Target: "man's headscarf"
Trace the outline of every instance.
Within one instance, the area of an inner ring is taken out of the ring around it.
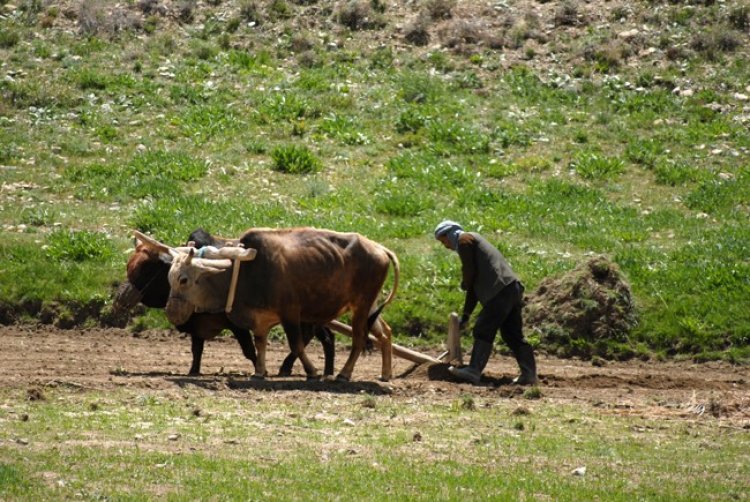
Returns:
[[[463,233],[463,228],[459,223],[449,220],[444,220],[437,225],[434,232],[435,238],[437,239],[442,236],[447,236],[450,245],[452,250],[457,250],[459,236]]]

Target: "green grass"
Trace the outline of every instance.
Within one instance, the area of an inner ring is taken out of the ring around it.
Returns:
[[[8,63],[7,78],[0,79],[0,229],[3,251],[12,257],[0,262],[0,302],[36,302],[107,297],[112,283],[122,279],[133,227],[176,245],[198,226],[229,237],[251,226],[312,225],[362,233],[398,251],[404,283],[387,316],[401,342],[442,340],[447,312],[460,308],[459,263],[431,238],[430,231],[439,220],[451,217],[484,234],[504,251],[530,291],[545,277],[570,270],[592,253],[603,253],[617,261],[632,286],[641,321],[622,350],[630,354],[637,345],[659,354],[746,360],[750,325],[748,276],[750,183],[750,138],[740,96],[748,83],[746,8],[714,3],[667,7],[656,14],[645,4],[615,15],[642,30],[630,53],[658,47],[648,64],[633,64],[626,51],[587,52],[595,44],[615,40],[624,25],[592,21],[615,13],[584,12],[578,36],[538,42],[548,49],[509,65],[503,52],[465,40],[453,47],[435,30],[431,44],[445,43],[445,50],[410,47],[400,52],[389,48],[394,25],[352,31],[342,39],[324,30],[337,14],[301,1],[254,13],[251,3],[228,6],[228,18],[210,2],[196,7],[193,22],[151,16],[142,31],[135,24],[116,33],[103,28],[91,36],[78,35],[74,19],[56,15],[52,26],[40,30],[40,18],[22,9],[0,20],[0,56]],[[318,27],[307,34],[315,57],[299,65],[288,16],[305,16]],[[397,1],[378,16],[411,16],[411,8]],[[540,13],[542,23],[554,23],[554,9]],[[136,4],[118,7],[138,17]],[[676,39],[684,50],[668,54]],[[728,38],[716,35],[729,24]],[[507,35],[520,28],[510,21]],[[732,48],[732,38],[746,42]],[[695,32],[707,33],[693,43]]]
[[[714,419],[659,421],[597,409],[555,404],[536,399],[524,402],[525,414],[515,413],[519,403],[465,395],[455,401],[398,401],[386,396],[334,395],[335,399],[274,400],[248,395],[221,396],[183,389],[180,400],[165,391],[139,395],[136,391],[101,392],[44,388],[44,400],[23,401],[20,390],[5,390],[0,395],[3,403],[15,403],[0,410],[3,426],[0,436],[0,497],[18,500],[92,498],[246,499],[249,494],[284,500],[339,497],[372,500],[397,499],[424,500],[489,497],[503,499],[542,495],[560,500],[602,499],[696,500],[708,495],[720,499],[743,498],[748,474],[748,437],[740,431],[717,428]],[[583,476],[572,474],[579,467],[587,468]]]

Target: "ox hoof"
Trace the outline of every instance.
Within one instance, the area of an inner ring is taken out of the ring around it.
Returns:
[[[200,371],[195,371],[191,370],[190,372],[189,370],[188,376],[194,377],[198,376],[202,376],[201,375]]]
[[[307,381],[319,381],[321,380],[321,376],[316,374],[317,375],[307,375],[306,378]]]
[[[324,375],[321,380],[326,382],[330,382],[335,381],[335,377],[331,374],[326,374],[328,375]]]
[[[379,379],[380,382],[389,382],[391,378],[390,377],[386,377],[380,376]]]
[[[290,377],[292,374],[292,372],[290,371],[280,370],[278,374],[279,377]]]
[[[251,379],[255,381],[265,381],[266,377],[264,374],[255,374],[253,375],[252,375]]]
[[[336,381],[339,382],[350,382],[350,377],[346,376],[342,374],[340,374],[336,377]]]

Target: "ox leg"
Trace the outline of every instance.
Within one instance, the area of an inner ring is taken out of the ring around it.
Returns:
[[[282,363],[280,367],[278,375],[284,377],[291,376],[292,372],[293,365],[297,358],[295,354],[291,350]]]
[[[337,380],[346,381],[350,381],[354,367],[359,356],[365,348],[367,335],[367,315],[358,315],[355,313],[352,320],[352,345],[350,354],[344,366],[337,377]]]
[[[324,376],[329,377],[333,375],[334,369],[335,347],[335,340],[333,332],[328,328],[324,326],[318,326],[314,328],[315,337],[320,341],[323,349],[325,365],[324,370]]]
[[[194,376],[200,375],[200,370],[203,351],[205,342],[204,339],[194,333],[191,333],[191,341],[192,363],[191,367],[189,371],[189,375]]]
[[[253,363],[255,368],[257,364],[257,356],[256,349],[249,331],[237,328],[230,328],[233,334],[237,340],[242,350],[244,356]]]
[[[290,348],[290,352],[284,360],[279,370],[279,376],[284,376],[286,377],[291,376],[294,363],[296,361],[297,357],[294,352],[293,347],[293,343],[292,339],[294,335],[291,337],[287,333],[287,337]],[[306,324],[300,324],[299,329],[305,346],[306,348],[315,333],[316,337],[318,332],[316,325]],[[330,372],[325,375],[331,375],[333,370],[331,368]],[[326,364],[328,363],[327,354],[326,356]]]
[[[382,318],[378,318],[372,326],[371,331],[380,340],[380,347],[382,359],[381,381],[389,381],[392,377],[392,331],[390,327]]]
[[[297,323],[287,322],[281,322],[286,333],[293,358],[299,358],[302,363],[308,379],[316,379],[320,377],[317,369],[312,363],[307,356],[304,349],[306,344],[305,339],[309,341],[313,327],[309,325],[301,325]],[[307,336],[303,336],[303,331],[308,331]]]
[[[268,329],[264,331],[259,331],[255,332],[255,342],[257,353],[257,358],[255,366],[255,373],[252,378],[262,380],[267,376],[266,365],[266,355],[268,336]]]

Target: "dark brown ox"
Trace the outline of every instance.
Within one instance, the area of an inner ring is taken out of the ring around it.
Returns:
[[[382,355],[382,380],[391,379],[391,332],[387,324],[378,317],[384,306],[391,302],[398,287],[399,267],[397,256],[385,247],[358,234],[310,228],[250,229],[239,240],[248,253],[239,267],[235,299],[227,316],[233,324],[253,330],[257,349],[256,373],[264,376],[267,335],[272,326],[281,323],[288,333],[296,334],[301,323],[322,325],[349,311],[351,315],[353,341],[349,357],[338,375],[338,379],[349,380],[358,357],[366,345],[368,330],[380,338]],[[219,312],[224,310],[230,291],[232,261],[195,258],[190,250],[174,258],[169,274],[171,293],[166,308],[167,317],[175,324],[183,323],[195,312]],[[375,306],[392,263],[394,267],[394,282],[392,290],[380,307]],[[305,354],[299,335],[295,337],[296,343],[292,350],[301,360],[309,376],[316,371]]]
[[[142,241],[137,238],[134,252],[127,261],[127,279],[120,288],[115,299],[115,307],[121,309],[130,309],[140,302],[148,308],[165,308],[169,297],[169,288],[168,275],[171,258],[164,260],[164,247],[156,246],[150,241]],[[213,339],[224,330],[230,330],[238,342],[245,357],[255,365],[257,360],[256,351],[250,332],[246,329],[236,326],[229,320],[224,312],[193,314],[186,322],[176,325],[177,330],[191,336],[192,363],[189,371],[189,375],[199,375],[205,341]],[[333,333],[326,327],[306,324],[301,327],[303,342],[306,346],[313,336],[319,339],[323,347],[325,360],[324,375],[328,376],[333,374],[335,348]],[[208,246],[221,247],[238,242],[215,237],[202,229],[198,229],[191,233],[188,240],[198,249]],[[290,375],[296,358],[291,352],[283,361],[278,375]]]

